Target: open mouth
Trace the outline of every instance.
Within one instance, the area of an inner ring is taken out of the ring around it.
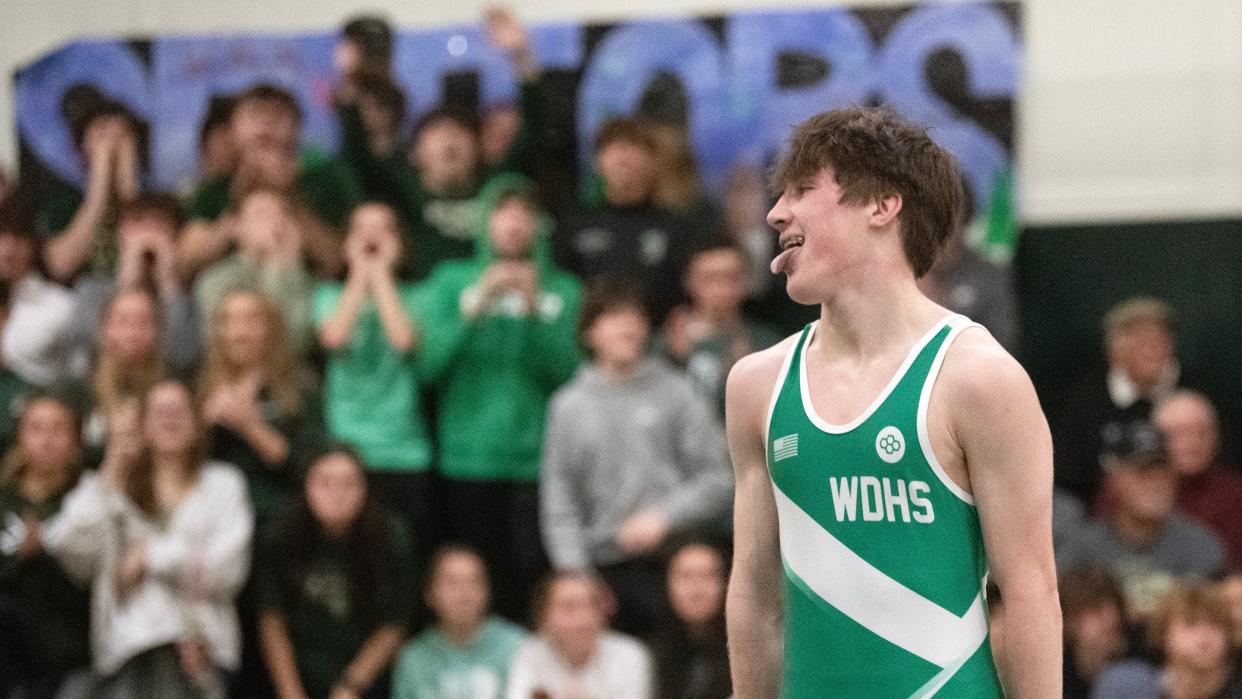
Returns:
[[[771,264],[771,270],[773,274],[787,273],[789,270],[789,264],[794,252],[804,244],[805,239],[802,235],[791,234],[780,239],[779,244],[781,251],[773,260]]]

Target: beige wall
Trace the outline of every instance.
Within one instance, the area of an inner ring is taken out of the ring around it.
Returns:
[[[1237,0],[1029,0],[1024,3],[1027,48],[1025,84],[1020,97],[1019,180],[1022,215],[1031,222],[1188,218],[1242,215],[1242,3]],[[0,75],[5,76],[0,96],[0,163],[11,167],[15,160],[10,75],[16,67],[71,39],[84,37],[259,30],[324,30],[353,12],[379,9],[402,26],[422,26],[474,20],[488,2],[480,0],[269,1],[265,0],[0,0]],[[514,6],[528,20],[607,18],[719,12],[740,8],[816,7],[843,2],[794,0],[519,0]],[[857,0],[848,4],[894,4],[879,0]]]

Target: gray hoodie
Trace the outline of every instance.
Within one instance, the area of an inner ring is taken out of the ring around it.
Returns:
[[[615,544],[619,528],[628,517],[646,509],[658,509],[668,516],[673,533],[727,514],[732,498],[732,475],[723,434],[709,406],[681,374],[657,359],[647,359],[630,375],[620,379],[607,376],[591,365],[586,365],[553,396],[550,406],[541,475],[541,529],[552,563],[557,568],[588,568],[618,562],[626,557]]]

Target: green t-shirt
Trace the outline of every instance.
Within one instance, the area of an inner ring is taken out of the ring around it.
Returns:
[[[351,213],[362,198],[362,191],[355,177],[349,168],[315,151],[304,151],[300,158],[296,187],[301,200],[326,224],[339,230],[343,230]],[[227,176],[219,176],[203,182],[193,195],[188,208],[189,218],[215,220],[228,208],[232,194],[231,179]]]
[[[17,420],[25,406],[26,400],[33,389],[29,384],[7,368],[0,368],[0,453],[6,453],[14,440]]]
[[[399,353],[388,344],[377,309],[369,298],[358,315],[353,334],[347,346],[328,355],[325,406],[327,428],[333,438],[351,443],[359,450],[371,469],[388,471],[427,471],[431,458],[431,448],[418,394],[418,375],[412,353]],[[344,292],[344,284],[324,283],[318,286],[314,298],[314,316],[316,325],[321,325],[334,312]],[[400,284],[398,294],[408,315],[413,317],[415,285]]]
[[[369,619],[363,618],[363,610],[350,585],[350,569],[363,554],[353,549],[348,539],[334,540],[320,536],[313,540],[311,550],[300,560],[294,560],[286,519],[279,520],[269,531],[257,562],[257,594],[261,610],[278,612],[284,616],[304,689],[309,697],[326,696],[373,633],[383,626],[406,626],[412,614],[412,602],[416,585],[412,547],[406,529],[395,517],[387,516],[391,565],[367,586],[365,593],[372,612]]]
[[[39,225],[47,240],[52,240],[62,234],[72,221],[78,210],[85,203],[82,190],[63,182],[55,181],[41,198],[41,211]],[[80,272],[91,274],[111,275],[115,273],[118,256],[117,227],[117,206],[110,206],[104,215],[100,227],[93,239],[91,252]]]
[[[505,696],[506,682],[514,654],[526,634],[521,627],[493,616],[484,622],[469,645],[464,647],[450,643],[437,628],[430,628],[406,645],[399,655],[393,680],[392,699],[501,699]]]

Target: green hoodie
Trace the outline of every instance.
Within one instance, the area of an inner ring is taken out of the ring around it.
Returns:
[[[530,186],[526,178],[512,173],[495,176],[480,195],[478,244],[474,261],[447,261],[439,264],[420,290],[417,303],[422,332],[419,360],[424,377],[436,386],[438,401],[437,439],[441,472],[447,477],[466,480],[537,481],[547,402],[554,391],[574,374],[579,357],[576,333],[582,291],[576,279],[552,265],[550,248],[550,222],[540,215],[530,257],[538,269],[539,299],[533,312],[523,308],[517,295],[503,297],[472,319],[462,316],[462,295],[473,287],[494,260],[488,229],[490,214],[503,193]]]

